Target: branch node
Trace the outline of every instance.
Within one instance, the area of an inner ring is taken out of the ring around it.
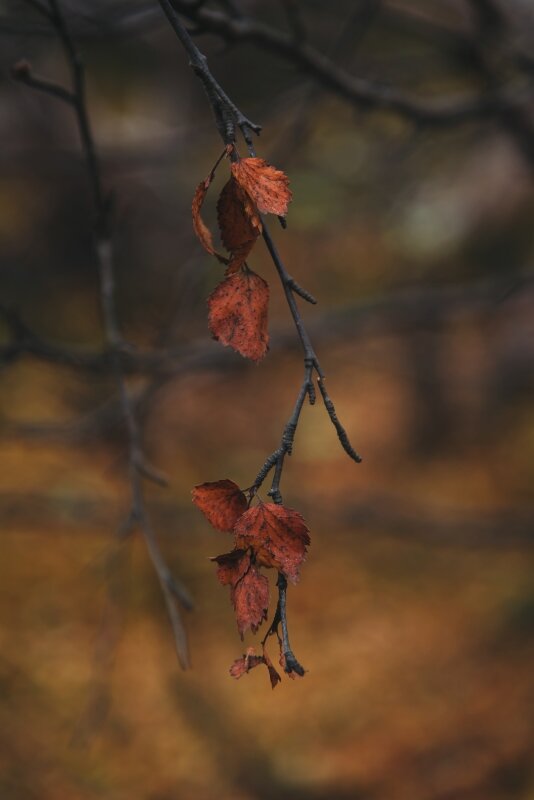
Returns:
[[[287,284],[290,289],[297,294],[303,299],[308,302],[315,305],[317,302],[316,298],[310,293],[302,287],[290,276],[287,281]]]
[[[280,491],[278,487],[272,487],[268,492],[268,496],[270,496],[275,504],[280,505],[282,504],[282,496]]]
[[[297,659],[294,654],[291,650],[287,650],[283,652],[284,662],[284,671],[288,674],[295,673],[300,676],[304,676],[305,670]]]
[[[147,461],[142,453],[138,453],[134,459],[134,463],[137,470],[144,478],[159,486],[164,488],[169,485],[168,477],[162,472],[149,463]]]

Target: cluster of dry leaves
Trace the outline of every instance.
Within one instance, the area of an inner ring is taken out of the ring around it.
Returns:
[[[269,213],[284,217],[292,197],[287,176],[260,158],[240,158],[233,145],[229,145],[208,176],[197,188],[192,203],[193,228],[204,248],[220,262],[226,265],[225,277],[208,299],[210,331],[215,339],[257,362],[265,356],[268,348],[268,312],[269,292],[268,283],[247,267],[246,261],[262,231],[261,213]],[[231,160],[231,176],[221,191],[217,205],[217,215],[220,238],[229,255],[225,256],[215,249],[212,235],[201,216],[201,209],[220,162],[225,155]]]
[[[262,359],[268,350],[268,332],[267,325],[269,294],[268,283],[247,267],[246,261],[262,231],[261,214],[285,215],[291,198],[287,176],[259,157],[240,158],[233,145],[229,145],[204,181],[197,186],[192,205],[193,227],[204,248],[220,262],[226,265],[225,277],[208,299],[210,330],[215,339],[254,361]],[[232,481],[226,479],[197,486],[193,491],[193,501],[215,529],[234,534],[234,549],[213,559],[217,564],[217,576],[222,585],[228,585],[241,639],[248,629],[254,634],[267,616],[269,604],[269,580],[260,568],[274,568],[289,581],[296,583],[310,540],[306,523],[298,512],[275,503],[263,503],[250,507],[255,491],[249,491],[249,497]],[[225,256],[215,249],[212,235],[201,216],[201,209],[217,167],[225,155],[231,160],[231,175],[220,194],[217,205],[220,238],[229,255]],[[278,627],[280,621],[277,608],[273,622],[262,642],[263,655],[256,655],[252,647],[231,666],[230,673],[237,679],[261,663],[267,667],[273,689],[281,679],[266,651],[265,644],[270,634],[277,633],[280,646],[280,664],[292,678],[296,675],[286,663]]]
[[[298,581],[300,567],[305,558],[310,539],[307,525],[300,513],[284,506],[260,501],[258,505],[251,507],[244,492],[231,480],[226,479],[215,482],[205,483],[195,487],[192,494],[194,502],[215,529],[234,534],[234,546],[231,551],[212,558],[217,564],[217,576],[221,584],[230,586],[230,596],[235,611],[238,629],[242,639],[246,631],[250,629],[254,634],[267,616],[269,601],[269,581],[259,568],[275,568],[294,584]],[[259,664],[267,665],[273,689],[281,679],[265,649],[265,642],[271,631],[270,629],[262,643],[263,655],[255,655],[253,649],[249,649],[243,657],[235,661],[230,670],[232,675],[238,678]],[[281,648],[280,664],[286,670],[285,658]]]

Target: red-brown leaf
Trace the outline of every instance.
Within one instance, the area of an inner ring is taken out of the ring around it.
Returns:
[[[223,188],[218,203],[218,222],[222,240],[225,247],[231,254],[225,274],[227,276],[234,274],[244,265],[262,230],[262,224],[257,210],[250,198],[232,176]]]
[[[236,250],[232,253],[225,271],[225,276],[230,276],[238,272],[245,263],[255,243],[254,241],[249,241],[244,244],[243,247]]]
[[[250,196],[246,191],[242,190],[242,199],[245,212],[253,228],[257,231],[258,235],[262,233],[263,227],[258,208]]]
[[[306,556],[306,547],[310,542],[309,532],[302,515],[297,511],[272,503],[261,503],[257,506],[250,509],[241,516],[235,525],[236,547],[246,548],[252,546],[255,552],[257,563],[264,566],[272,566],[278,568],[291,582],[296,583],[299,577],[299,569]]]
[[[265,663],[263,656],[258,656],[254,654],[254,648],[248,648],[246,654],[234,661],[229,670],[232,677],[238,679],[255,667],[261,664]]]
[[[265,664],[267,667],[272,688],[274,689],[281,680],[280,675],[274,667],[268,655],[264,650],[264,656],[259,656],[255,655],[254,648],[248,648],[246,653],[240,658],[235,660],[231,666],[229,671],[232,677],[238,679],[260,664]]]
[[[226,249],[231,253],[241,250],[244,246],[250,242],[254,243],[261,231],[261,223],[257,217],[257,224],[253,224],[253,220],[245,208],[246,194],[232,176],[222,189],[217,206],[219,227],[222,241]]]
[[[254,272],[247,270],[230,276],[220,283],[208,299],[209,317],[209,325],[212,336],[223,344],[231,347],[242,355],[256,361],[264,357],[268,348],[268,309],[269,293],[268,284]]]
[[[235,610],[238,629],[242,638],[248,628],[255,633],[262,622],[267,616],[269,597],[269,581],[255,566],[250,566],[247,572],[232,589],[231,597]]]
[[[243,158],[231,165],[232,173],[239,184],[251,198],[260,212],[284,216],[287,212],[288,205],[292,198],[292,194],[288,187],[289,181],[285,173],[269,165],[263,158]]]
[[[212,526],[219,530],[231,532],[239,518],[247,510],[247,501],[245,495],[233,481],[225,479],[220,481],[204,483],[195,487],[192,492],[192,498],[194,503],[204,514]]]
[[[235,586],[244,576],[250,567],[251,559],[249,551],[241,549],[235,549],[229,553],[220,555],[213,558],[210,560],[217,562],[218,566],[217,573],[217,577],[221,584]]]
[[[272,689],[276,688],[276,685],[281,682],[281,678],[278,672],[274,666],[268,654],[264,648],[263,658],[268,670]]]
[[[208,253],[215,255],[218,260],[224,263],[228,263],[227,259],[216,251],[213,244],[212,234],[204,222],[201,216],[201,209],[209,187],[214,177],[214,172],[212,171],[209,176],[200,183],[195,192],[192,203],[192,212],[193,228],[199,240]]]

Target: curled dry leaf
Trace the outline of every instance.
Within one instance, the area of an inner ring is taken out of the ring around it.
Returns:
[[[259,572],[256,566],[251,565],[245,574],[232,589],[231,596],[235,611],[238,629],[242,639],[244,634],[249,627],[254,634],[267,616],[269,597],[269,583],[267,578]]]
[[[192,217],[194,230],[201,243],[208,253],[213,254],[215,252],[213,244],[212,236],[210,231],[202,219],[200,212],[211,181],[211,176],[209,176],[199,184],[195,192],[192,203]]]
[[[310,541],[308,528],[301,514],[294,510],[272,503],[260,503],[259,505],[246,511],[235,524],[236,547],[241,548],[253,547],[258,565],[278,568],[291,582],[296,583],[299,578],[299,569],[306,556],[306,548]]]
[[[212,171],[209,176],[200,183],[195,192],[192,203],[192,212],[193,228],[198,238],[205,249],[223,263],[229,263],[227,259],[215,250],[211,233],[201,217],[201,209],[209,187],[214,177],[214,172]]]
[[[221,584],[234,586],[242,579],[249,569],[251,562],[251,557],[249,551],[241,549],[236,549],[228,553],[210,559],[218,564],[217,577]]]
[[[280,675],[274,667],[265,649],[263,655],[259,656],[255,654],[254,648],[248,648],[246,653],[240,658],[235,660],[231,666],[229,671],[231,676],[238,679],[260,664],[265,664],[267,667],[272,688],[274,689],[281,680]]]
[[[260,276],[249,270],[244,270],[228,277],[220,283],[208,298],[209,318],[209,327],[214,338],[223,344],[231,347],[242,355],[256,361],[262,360],[268,350],[268,312],[269,290],[268,285]]]
[[[247,510],[247,499],[237,484],[228,479],[204,483],[195,487],[192,492],[192,498],[194,503],[204,514],[212,526],[221,531],[231,532],[240,516]]]
[[[232,173],[239,185],[250,197],[261,213],[270,213],[283,216],[287,213],[288,205],[292,198],[292,194],[288,186],[289,180],[285,173],[269,165],[263,158],[243,158],[231,164]]]
[[[222,189],[217,205],[218,221],[222,242],[231,255],[226,273],[228,275],[235,273],[245,262],[261,231],[261,222],[254,208],[252,217],[249,209],[253,207],[250,200],[232,176]]]
[[[246,654],[240,658],[235,660],[231,666],[229,671],[232,677],[238,679],[255,667],[261,664],[265,663],[263,656],[254,655],[254,651],[253,648],[249,648]]]
[[[263,658],[265,664],[266,664],[269,674],[272,689],[276,688],[276,686],[281,680],[280,675],[274,666],[264,647]]]

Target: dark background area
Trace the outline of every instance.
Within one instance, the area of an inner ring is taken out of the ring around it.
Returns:
[[[284,680],[274,693],[259,668],[236,683],[227,668],[243,651],[227,595],[207,558],[229,548],[229,536],[212,531],[189,501],[196,483],[228,477],[247,487],[279,440],[301,382],[301,354],[276,274],[260,241],[250,263],[271,285],[271,352],[258,367],[209,340],[205,299],[222,277],[222,268],[201,249],[191,229],[190,200],[222,149],[204,93],[156,2],[64,2],[63,8],[87,66],[88,103],[106,187],[113,190],[118,316],[135,355],[159,350],[163,367],[129,376],[147,455],[169,478],[169,488],[147,487],[147,502],[166,561],[195,597],[196,609],[186,617],[193,667],[180,671],[161,593],[141,536],[115,539],[129,504],[125,431],[110,369],[62,364],[57,351],[98,354],[105,345],[92,243],[94,211],[74,120],[62,103],[11,80],[11,65],[25,57],[39,74],[65,82],[69,77],[56,39],[40,16],[25,2],[0,2],[0,457],[0,796],[9,800],[92,800],[96,798],[292,800],[530,800],[534,794],[533,543],[534,418],[532,414],[533,310],[534,121],[532,105],[534,9],[529,1],[419,0],[372,2],[206,2],[202,9],[270,26],[314,47],[333,65],[387,93],[392,88],[429,105],[485,98],[488,110],[457,122],[426,124],[390,109],[376,110],[337,92],[295,60],[250,40],[228,41],[177,2],[217,78],[244,113],[263,125],[257,153],[288,173],[294,195],[286,231],[270,226],[290,273],[320,300],[302,309],[342,420],[364,461],[359,466],[346,459],[323,408],[306,406],[283,482],[284,502],[305,514],[313,540],[300,583],[288,596],[293,646],[308,671],[303,680]],[[50,349],[11,347],[21,327]],[[215,193],[206,201],[206,219],[215,223]]]

